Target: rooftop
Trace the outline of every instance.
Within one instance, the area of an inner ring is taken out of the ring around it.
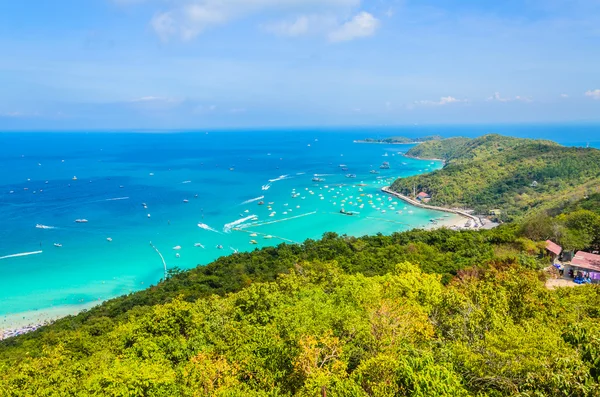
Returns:
[[[578,251],[575,255],[571,263],[574,266],[589,270],[597,271],[600,272],[600,255],[593,254],[581,251]]]
[[[562,247],[555,243],[550,240],[547,240],[546,243],[546,249],[552,253],[559,256],[562,251]]]

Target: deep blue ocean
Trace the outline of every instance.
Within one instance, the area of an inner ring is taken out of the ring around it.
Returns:
[[[122,132],[36,132],[0,133],[0,326],[13,326],[16,317],[36,322],[38,313],[49,310],[62,314],[123,294],[144,288],[160,280],[165,275],[162,260],[150,242],[161,252],[168,267],[190,268],[208,263],[220,256],[286,242],[301,242],[308,238],[318,239],[327,231],[356,236],[405,230],[416,227],[428,227],[431,219],[440,217],[439,213],[409,207],[380,193],[381,187],[388,185],[396,178],[430,171],[442,167],[439,162],[413,160],[400,156],[412,146],[354,144],[353,140],[398,135],[412,137],[436,134],[444,136],[474,136],[495,133],[524,137],[551,139],[566,145],[600,147],[600,128],[596,126],[497,125],[493,126],[436,126],[386,127],[174,132],[170,133]],[[341,208],[357,212],[355,216],[340,215]],[[390,163],[390,170],[378,168],[385,160]],[[315,174],[324,181],[312,182]]]

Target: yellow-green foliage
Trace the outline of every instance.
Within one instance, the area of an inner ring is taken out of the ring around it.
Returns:
[[[23,359],[12,365],[0,364],[0,391],[3,396],[322,396],[487,396],[575,396],[598,395],[599,345],[600,329],[597,320],[600,295],[596,287],[591,286],[569,291],[547,291],[536,272],[515,265],[479,271],[477,277],[463,277],[444,287],[438,275],[425,273],[411,263],[399,263],[391,274],[369,277],[359,274],[347,274],[334,262],[300,262],[290,274],[282,275],[274,282],[258,283],[225,297],[214,296],[190,302],[177,299],[167,304],[154,306],[144,313],[123,322],[106,334],[94,337],[94,345],[81,349],[92,336],[81,331],[70,340],[46,350],[37,357]]]

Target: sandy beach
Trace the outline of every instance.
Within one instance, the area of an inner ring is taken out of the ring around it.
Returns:
[[[85,310],[87,310],[102,303],[103,302],[91,302],[86,304],[76,305],[67,305],[54,308],[50,308],[44,309],[4,315],[0,317],[0,340],[30,332],[40,327],[51,323],[58,319],[71,315],[75,315]]]

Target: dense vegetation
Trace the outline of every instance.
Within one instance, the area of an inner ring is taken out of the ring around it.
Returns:
[[[410,138],[397,136],[386,138],[380,139],[368,138],[358,142],[367,143],[379,143],[398,144],[419,143],[433,141],[437,141],[442,139],[442,137],[438,135],[432,135],[434,136],[429,136],[417,138]]]
[[[424,143],[410,150],[407,155],[426,158],[442,158],[447,161],[445,167],[433,173],[400,179],[393,184],[392,189],[404,194],[412,194],[414,187],[430,194],[434,205],[472,208],[483,214],[493,209],[500,209],[507,220],[532,212],[562,206],[599,190],[600,184],[600,151],[595,149],[564,147],[549,141],[545,141],[505,137],[498,135],[488,135],[475,139],[458,138]]]
[[[583,250],[594,251],[600,251],[600,194],[596,193],[577,202],[569,203],[563,208],[537,213],[524,220],[522,228],[523,235],[538,241],[550,239],[558,243],[565,249],[571,251]]]

